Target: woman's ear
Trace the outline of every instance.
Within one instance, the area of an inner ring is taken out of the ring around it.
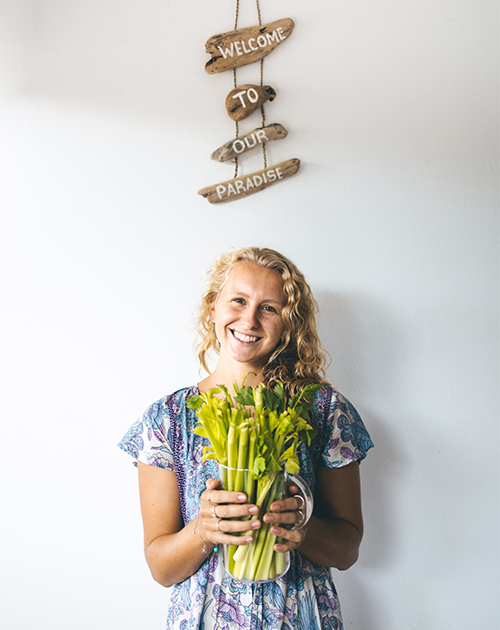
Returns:
[[[215,306],[217,297],[215,294],[211,294],[208,298],[208,303],[210,318],[212,323],[214,323],[215,319]]]

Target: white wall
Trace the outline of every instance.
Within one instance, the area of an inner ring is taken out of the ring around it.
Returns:
[[[306,274],[322,306],[321,333],[333,360],[329,377],[356,404],[377,444],[362,467],[366,532],[359,564],[337,577],[347,628],[370,630],[498,628],[498,97],[497,2],[445,0],[314,3],[260,0],[264,22],[290,16],[297,22],[294,34],[265,61],[265,79],[279,94],[266,110],[268,122],[280,121],[290,130],[288,139],[268,147],[270,164],[298,156],[303,163],[299,175],[252,197],[217,207],[195,195],[198,189],[233,176],[231,166],[210,162],[209,153],[233,136],[233,125],[224,111],[224,98],[232,86],[230,73],[210,76],[204,72],[206,38],[233,27],[234,0],[214,2],[1,0],[0,179],[1,228],[0,235],[2,397],[0,626],[6,630],[52,630],[164,628],[166,592],[150,579],[143,557],[135,469],[115,443],[149,402],[198,379],[191,324],[208,262],[231,246],[254,244],[282,249]],[[240,27],[255,24],[254,3],[242,2]],[[241,160],[246,173],[262,167],[259,154]],[[241,81],[258,82],[258,65],[240,72]]]

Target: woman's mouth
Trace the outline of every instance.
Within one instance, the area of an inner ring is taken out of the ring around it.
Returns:
[[[256,336],[251,336],[243,334],[234,330],[230,329],[234,337],[240,341],[246,343],[254,343],[256,342],[261,338]]]

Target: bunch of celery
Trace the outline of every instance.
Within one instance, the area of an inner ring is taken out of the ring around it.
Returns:
[[[187,402],[188,407],[196,411],[200,423],[194,433],[208,439],[211,445],[204,447],[203,461],[214,458],[221,466],[221,479],[224,489],[246,493],[248,502],[259,506],[258,517],[261,521],[265,513],[269,512],[271,503],[286,496],[284,470],[291,474],[298,473],[300,469],[297,454],[298,440],[304,440],[309,444],[314,432],[308,421],[308,413],[313,404],[311,397],[322,385],[308,385],[287,401],[283,386],[279,381],[273,389],[268,389],[262,384],[256,387],[244,386],[244,380],[241,389],[234,383],[234,400],[223,385],[189,398]],[[276,536],[270,533],[270,524],[262,523],[261,528],[255,532],[253,543],[244,546],[228,545],[227,569],[236,579],[258,581],[269,580],[285,572],[286,555],[274,551]]]

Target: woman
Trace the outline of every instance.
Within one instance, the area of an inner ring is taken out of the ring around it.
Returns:
[[[363,532],[359,475],[359,463],[373,444],[354,407],[323,379],[324,360],[315,326],[316,303],[305,280],[293,263],[276,251],[253,247],[229,252],[218,259],[208,274],[208,286],[202,301],[198,322],[201,339],[198,356],[207,373],[206,355],[212,349],[219,355],[215,370],[196,386],[185,388],[154,403],[133,426],[118,445],[138,461],[141,508],[144,526],[145,555],[154,580],[167,587],[173,586],[167,624],[168,629],[198,628],[219,630],[235,628],[280,629],[343,628],[339,605],[329,568],[347,569],[356,561]],[[194,412],[185,406],[188,397],[223,383],[231,392],[234,380],[240,384],[247,373],[246,385],[282,381],[289,395],[311,383],[321,383],[325,386],[316,394],[311,421],[318,434],[309,447],[302,443],[299,448],[300,473],[314,493],[315,512],[305,527],[300,527],[302,498],[294,496],[275,502],[262,521],[272,524],[271,531],[285,541],[274,546],[277,552],[293,551],[290,570],[281,578],[261,585],[232,580],[224,571],[221,544],[248,544],[262,523],[256,517],[258,507],[247,503],[245,494],[220,490],[215,462],[200,462],[205,439],[192,433],[198,421]],[[244,515],[250,519],[229,520]]]

